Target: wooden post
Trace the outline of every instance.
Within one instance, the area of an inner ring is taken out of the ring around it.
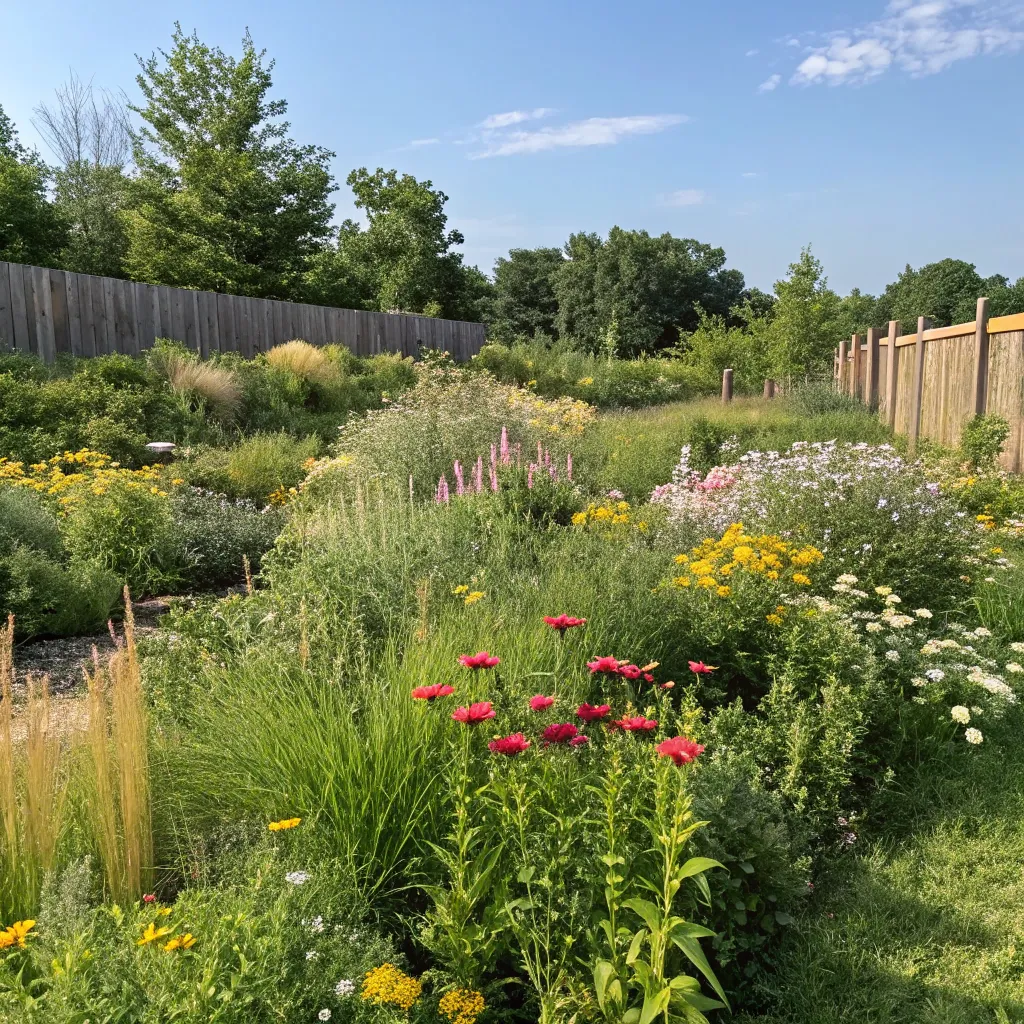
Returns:
[[[764,383],[763,398],[767,400],[773,399],[775,395],[775,381],[769,378],[766,378]]]
[[[988,323],[989,313],[989,298],[977,299],[974,362],[972,388],[974,415],[982,415],[986,412],[988,373],[989,349]]]
[[[886,404],[885,414],[886,422],[890,429],[894,428],[895,424],[898,378],[898,352],[896,344],[897,339],[900,335],[900,321],[890,321],[888,326],[887,351]]]
[[[865,383],[865,401],[870,409],[877,410],[879,398],[879,331],[874,327],[868,329],[867,338]]]
[[[863,391],[861,383],[861,371],[862,361],[861,338],[858,334],[854,334],[851,339],[852,353],[852,368],[850,393],[854,398],[863,397]]]
[[[731,402],[733,391],[733,371],[730,367],[723,370],[722,385],[722,399],[723,403]]]
[[[838,352],[838,364],[837,385],[839,392],[844,393],[847,389],[847,347],[848,343],[845,340],[840,342]]]
[[[924,332],[930,328],[930,319],[919,316],[914,350],[915,356],[913,386],[911,397],[911,408],[908,432],[908,450],[910,454],[914,454],[919,436],[923,394],[924,360]]]

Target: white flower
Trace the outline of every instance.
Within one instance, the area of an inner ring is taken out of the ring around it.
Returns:
[[[901,603],[901,598],[897,595],[890,593],[885,596],[885,605],[893,605]]]
[[[887,650],[885,654],[886,659],[892,662],[896,662],[900,661],[900,655],[898,651],[894,650]]]
[[[940,653],[941,648],[937,642],[933,641],[928,641],[920,650],[921,654],[930,656]]]
[[[887,596],[892,594],[892,588],[887,586],[878,586],[874,588],[876,594],[880,596]]]
[[[916,609],[914,613],[916,617],[923,619],[930,619],[933,617],[933,613],[929,609],[925,608]]]
[[[1010,649],[1016,653],[1024,653],[1024,642],[1013,642],[1009,644]]]
[[[958,705],[951,708],[950,712],[952,720],[960,724],[967,725],[971,718],[969,709],[963,705]]]
[[[322,916],[318,915],[309,924],[310,929],[315,933],[322,933],[324,930],[324,922]]]
[[[926,686],[928,681],[922,677],[914,677],[910,680],[915,687],[922,687]]]
[[[968,728],[965,732],[965,738],[968,743],[975,745],[981,744],[983,740],[983,736],[979,729],[973,728]]]
[[[992,635],[990,630],[984,627],[979,626],[974,630],[972,635],[976,637],[991,637]]]
[[[325,1022],[331,1020],[332,1013],[329,1008],[323,1008],[318,1012],[317,1017],[319,1021]]]
[[[832,586],[832,591],[839,593],[843,593],[848,592],[850,588],[847,584],[841,583],[837,583]]]
[[[314,950],[306,951],[305,958],[308,961],[312,961],[318,958],[319,954],[318,952]]]
[[[346,979],[341,979],[336,985],[334,991],[339,998],[343,998],[353,994],[356,987],[353,981]]]
[[[1024,672],[1024,668],[1018,663],[1014,662],[1010,662],[1006,664],[1006,671],[1013,673],[1019,673]]]
[[[846,573],[837,577],[837,583],[848,585],[852,585],[859,582],[858,578],[854,575]]]
[[[868,622],[865,626],[866,631],[873,633],[881,632],[884,628],[881,623],[877,622]]]
[[[308,881],[310,875],[304,871],[293,871],[295,872],[290,872],[285,875],[285,880],[291,884],[296,885],[301,885]]]
[[[897,614],[886,617],[887,624],[892,628],[897,629],[901,629],[913,624],[914,620],[911,616]]]
[[[936,668],[926,670],[925,674],[929,680],[936,682],[942,681],[945,677],[945,674],[943,670]]]

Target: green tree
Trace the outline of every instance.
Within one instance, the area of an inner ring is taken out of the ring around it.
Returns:
[[[49,201],[47,195],[49,171],[36,153],[28,151],[22,146],[12,122],[0,106],[0,260],[44,266],[56,266],[66,238],[66,228],[60,214]]]
[[[876,318],[880,323],[898,319],[906,329],[913,329],[919,316],[929,316],[935,326],[946,326],[963,321],[956,319],[969,310],[968,321],[974,319],[976,299],[984,293],[984,282],[972,264],[965,261],[947,258],[924,266],[916,270],[908,264],[897,280],[888,285],[878,300]]]
[[[725,251],[691,239],[678,239],[667,233],[654,238],[645,231],[627,231],[615,226],[603,242],[596,234],[575,234],[566,243],[564,263],[557,275],[555,290],[559,306],[557,320],[558,333],[591,351],[600,351],[613,314],[618,322],[623,356],[649,353],[675,345],[679,330],[692,331],[699,325],[699,309],[726,317],[743,295],[744,280],[738,271],[724,269]]]
[[[137,174],[132,180],[126,217],[128,246],[124,267],[133,278],[148,282],[283,299],[302,298],[311,261],[330,237],[332,179],[327,165],[332,154],[321,147],[297,144],[287,137],[286,102],[268,98],[274,61],[266,62],[247,33],[239,60],[186,35],[176,26],[171,50],[139,60],[141,71],[137,79],[145,104],[130,107],[144,122],[133,147]]]
[[[496,337],[509,342],[519,335],[533,336],[537,332],[550,337],[557,336],[558,303],[555,281],[566,260],[560,248],[544,248],[526,249],[511,249],[508,256],[499,258],[494,266],[494,297],[491,327]]]
[[[855,288],[840,300],[837,322],[838,340],[849,338],[855,333],[864,334],[869,327],[880,327],[883,323],[876,320],[878,308],[878,301],[874,296],[861,292],[859,288]]]
[[[131,137],[126,110],[121,102],[104,93],[97,94],[91,83],[85,83],[73,73],[68,82],[57,88],[54,105],[41,104],[36,110],[33,123],[60,162],[53,174],[55,207],[67,225],[68,235],[66,245],[60,255],[61,267],[72,271],[103,276],[122,276],[127,243],[124,216],[129,184],[125,172],[131,149]]]
[[[798,261],[790,265],[788,277],[775,283],[776,306],[774,316],[765,332],[772,376],[778,379],[820,371],[828,366],[843,327],[840,297],[828,287],[822,265],[809,246],[802,251]]]

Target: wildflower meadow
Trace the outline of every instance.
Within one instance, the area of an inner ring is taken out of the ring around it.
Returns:
[[[1024,487],[996,468],[995,451],[925,449],[911,457],[871,412],[813,390],[727,405],[690,396],[685,373],[644,402],[645,375],[587,363],[601,378],[601,411],[590,404],[592,378],[546,370],[544,391],[497,380],[487,369],[513,357],[499,349],[463,369],[443,359],[362,361],[294,346],[254,367],[224,362],[219,381],[200,380],[203,363],[165,349],[137,373],[171,382],[155,410],[180,446],[167,461],[76,445],[50,452],[31,424],[0,463],[0,502],[14,555],[0,557],[0,588],[12,613],[0,635],[0,1019],[57,1024],[91,1021],[632,1024],[713,1021],[1024,1021],[1024,990],[1015,946],[1024,915],[1019,889],[1020,694],[1024,676]],[[30,636],[108,628],[111,649],[87,661],[71,717],[43,674],[18,669]],[[132,601],[160,591],[183,593],[153,630],[137,629]],[[281,394],[274,424],[258,420],[261,394]],[[616,375],[633,383],[616,404]]]

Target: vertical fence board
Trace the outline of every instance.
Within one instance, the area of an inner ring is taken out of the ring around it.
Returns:
[[[54,343],[56,353],[70,354],[72,350],[70,338],[67,293],[67,273],[59,270],[48,270]]]
[[[53,362],[56,352],[49,273],[45,268],[32,267],[25,280],[30,290],[26,297],[30,318],[35,324],[35,354],[48,362]],[[32,298],[29,306],[29,294]]]
[[[10,278],[9,265],[0,261],[0,349],[7,350],[15,350],[14,323],[14,318],[11,299]]]
[[[76,357],[83,356],[82,331],[82,304],[80,296],[80,275],[68,271],[65,275],[65,299],[67,315],[68,336],[69,352]]]

